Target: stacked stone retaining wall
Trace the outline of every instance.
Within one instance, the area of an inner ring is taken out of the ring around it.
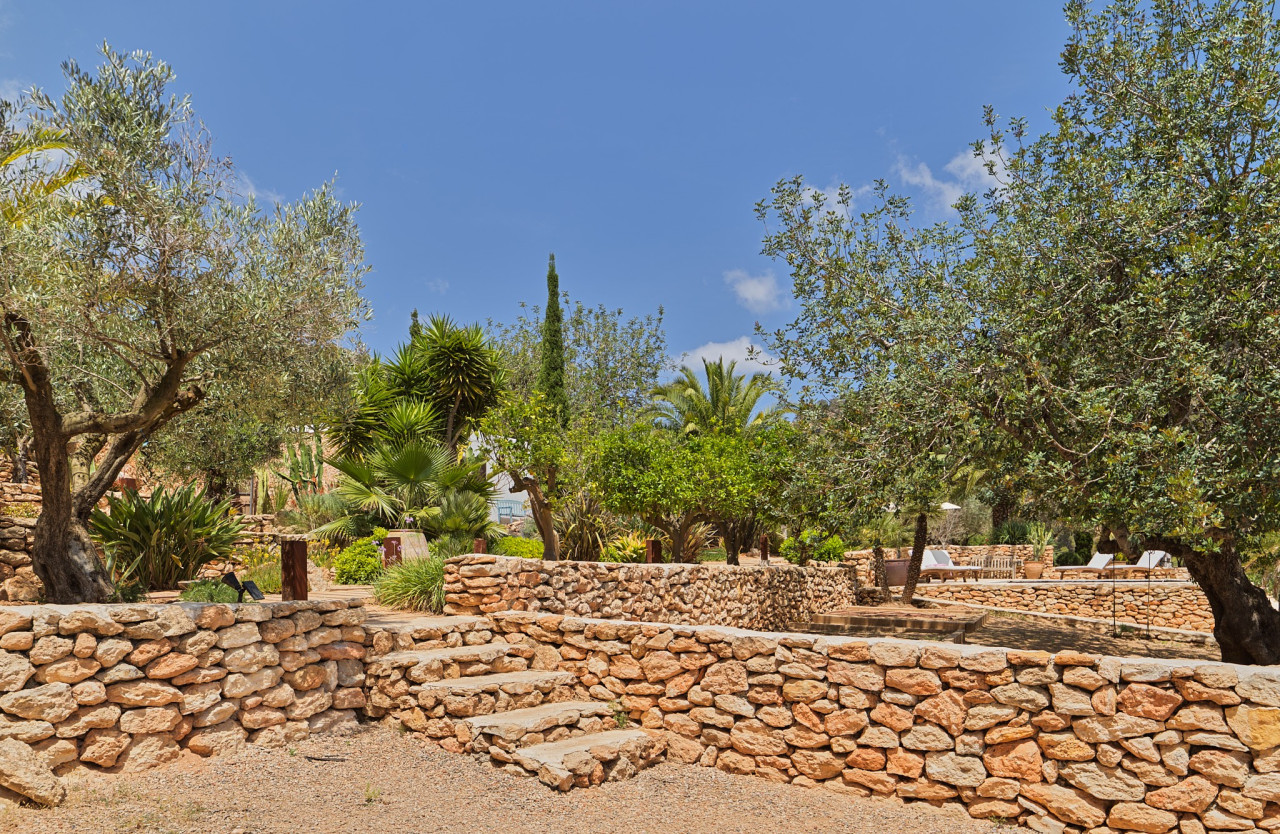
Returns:
[[[473,554],[448,559],[445,570],[446,614],[475,614],[511,610],[702,625],[728,624],[746,628],[779,629],[817,614],[856,604],[857,582],[853,566],[796,566],[744,567],[710,564],[621,564],[531,560],[509,557]]]
[[[1085,581],[1024,583],[968,583],[924,584],[917,587],[917,597],[1024,611],[1110,620],[1114,614],[1117,621],[1135,625],[1213,632],[1214,620],[1207,598],[1199,587],[1188,582],[1102,581]]]
[[[1056,653],[890,640],[839,638],[507,612],[490,615],[504,639],[529,644],[543,659],[576,676],[578,695],[614,701],[647,730],[665,740],[669,759],[795,784],[822,785],[850,793],[962,804],[972,816],[1026,824],[1038,832],[1108,834],[1121,831],[1193,833],[1280,829],[1280,672],[1195,661],[1120,659],[1067,651]]]
[[[0,739],[25,741],[54,773],[81,766],[118,772],[139,770],[175,760],[185,751],[209,756],[247,742],[276,747],[321,731],[345,731],[356,726],[356,711],[364,706],[365,613],[361,602],[319,601],[231,605],[187,603],[157,605],[0,606]]]

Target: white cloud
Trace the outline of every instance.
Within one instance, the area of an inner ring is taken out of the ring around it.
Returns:
[[[284,202],[284,196],[279,192],[256,185],[246,172],[242,171],[236,171],[236,189],[245,196],[251,196],[261,202],[273,205]]]
[[[439,279],[434,279],[426,282],[427,289],[434,293],[443,295],[448,291],[450,284],[447,280]]]
[[[997,162],[997,177],[1000,171],[999,158],[976,157],[967,149],[955,155],[944,167],[947,177],[936,177],[929,166],[922,162],[911,163],[906,157],[899,156],[896,167],[897,174],[905,184],[919,188],[935,201],[937,209],[949,210],[966,193],[981,193],[999,184],[988,172],[986,165],[988,160]]]
[[[781,309],[787,302],[777,278],[771,270],[754,277],[744,270],[735,269],[724,272],[724,280],[732,289],[740,304],[752,312],[764,313]]]
[[[29,87],[18,79],[9,78],[7,79],[0,79],[0,99],[14,101],[18,99],[23,89]]]
[[[727,342],[709,342],[684,353],[678,358],[676,364],[687,364],[700,371],[700,363],[703,359],[713,362],[722,357],[725,361],[737,361],[735,373],[768,373],[777,371],[769,365],[773,360],[762,348],[753,344],[749,336],[743,336]]]

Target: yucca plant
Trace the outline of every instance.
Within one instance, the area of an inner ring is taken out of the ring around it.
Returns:
[[[122,497],[107,496],[108,510],[94,509],[89,521],[90,532],[102,547],[117,586],[138,585],[149,590],[168,590],[176,588],[178,582],[193,579],[205,563],[230,556],[236,541],[243,534],[244,524],[237,518],[229,515],[230,501],[212,502],[203,491],[190,486],[174,491],[158,489],[148,498],[143,498],[135,491],[127,491]]]
[[[374,583],[375,597],[380,604],[392,608],[442,613],[444,605],[444,557],[432,556],[427,558],[411,559],[388,568]]]
[[[560,538],[560,551],[562,559],[580,561],[600,561],[602,553],[618,532],[618,526],[614,517],[604,509],[593,495],[585,491],[580,491],[564,502],[555,518],[555,526]]]
[[[490,518],[490,504],[486,498],[474,492],[449,492],[441,498],[438,514],[430,518],[425,525],[427,532],[436,538],[457,538],[470,541],[481,536],[490,542],[506,535],[504,529]]]

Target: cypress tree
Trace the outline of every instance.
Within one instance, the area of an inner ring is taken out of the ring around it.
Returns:
[[[548,299],[542,327],[541,360],[537,382],[537,387],[556,411],[561,424],[568,426],[568,401],[565,383],[565,361],[563,335],[563,315],[560,303],[559,281],[555,266],[555,257],[553,252],[550,256],[547,277]]]

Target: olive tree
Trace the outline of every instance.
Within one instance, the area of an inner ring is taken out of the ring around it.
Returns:
[[[1210,601],[1224,661],[1270,664],[1280,662],[1280,614],[1246,576],[1237,554],[1242,541],[1280,527],[1280,285],[1277,281],[1280,135],[1280,26],[1262,0],[1121,0],[1099,9],[1074,1],[1065,7],[1073,32],[1061,58],[1075,89],[1053,113],[1052,127],[1037,138],[1017,119],[1004,129],[989,110],[990,140],[974,146],[994,179],[991,191],[959,200],[960,226],[915,229],[907,205],[883,193],[876,209],[853,217],[828,211],[797,181],[782,182],[760,212],[774,224],[764,247],[790,264],[803,312],[773,343],[788,367],[802,377],[829,382],[840,378],[839,362],[852,356],[861,373],[889,380],[875,415],[908,436],[942,417],[953,437],[972,437],[996,470],[1015,472],[1021,486],[1071,517],[1100,519],[1105,533],[1098,550],[1130,553],[1159,548],[1181,558]],[[916,243],[948,238],[948,269],[927,268],[934,277],[926,293],[913,292],[921,264]]]
[[[28,131],[55,131],[86,176],[69,192],[52,193],[29,208],[22,223],[0,224],[0,344],[3,381],[22,392],[41,480],[43,510],[34,530],[33,566],[51,602],[102,601],[114,592],[84,524],[131,455],[165,426],[215,393],[223,403],[309,358],[348,334],[364,310],[359,294],[363,257],[352,205],[340,204],[325,186],[296,203],[262,211],[253,198],[240,196],[232,163],[216,157],[188,99],[170,94],[171,68],[145,54],[121,55],[104,46],[104,62],[95,74],[69,61],[63,66],[68,88],[58,100],[34,90],[0,123],[0,143],[19,145]],[[38,162],[5,169],[0,189],[19,193],[42,172]]]

